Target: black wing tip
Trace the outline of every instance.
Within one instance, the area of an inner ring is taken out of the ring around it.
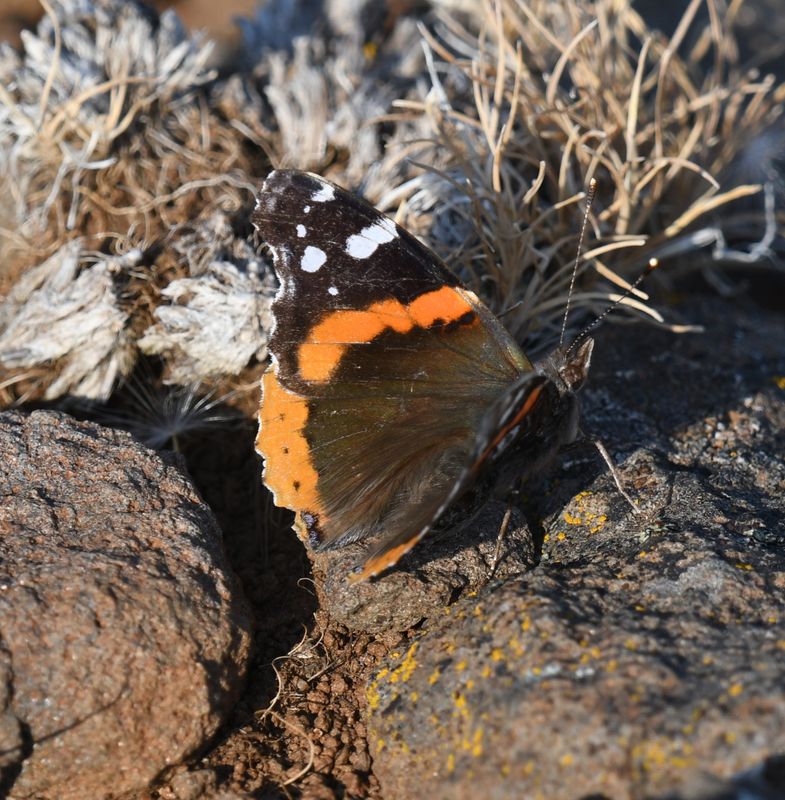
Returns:
[[[265,178],[259,191],[257,199],[261,199],[263,195],[279,192],[286,189],[294,188],[300,191],[312,193],[327,185],[339,188],[323,177],[315,173],[294,169],[273,169]]]
[[[256,197],[256,203],[252,218],[252,222],[263,237],[272,232],[271,227],[282,221],[291,222],[294,206],[298,205],[303,208],[313,202],[316,197],[327,188],[329,195],[333,197],[344,190],[322,177],[314,173],[293,169],[274,169],[266,176]]]

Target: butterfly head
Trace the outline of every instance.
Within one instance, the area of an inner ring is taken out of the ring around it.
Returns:
[[[561,396],[576,394],[582,387],[587,378],[594,344],[593,338],[586,338],[578,347],[558,348],[537,365],[540,372],[550,379],[558,390]]]

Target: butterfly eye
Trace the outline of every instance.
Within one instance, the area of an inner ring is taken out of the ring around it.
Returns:
[[[584,343],[580,346],[574,356],[569,359],[559,371],[561,377],[571,392],[578,392],[586,380],[588,374],[594,342],[592,338],[587,338]]]

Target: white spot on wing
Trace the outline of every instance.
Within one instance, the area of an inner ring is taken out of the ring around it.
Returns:
[[[307,214],[308,213],[310,212],[311,208],[310,204],[303,207],[303,212]]]
[[[328,289],[328,293],[333,296],[337,296],[339,292],[336,286],[330,286]]]
[[[334,199],[335,193],[334,188],[331,184],[324,183],[319,190],[317,190],[311,197],[312,202],[318,202],[322,203]]]
[[[346,240],[345,252],[356,259],[364,259],[372,255],[381,244],[388,243],[399,236],[394,222],[386,217],[378,222],[361,230],[359,234],[352,235]]]
[[[326,254],[319,247],[307,246],[301,260],[301,267],[304,271],[313,273],[319,270],[326,261]]]
[[[298,224],[296,230],[297,230],[297,234],[299,238],[303,238],[307,235],[307,231],[304,225],[300,224]]]

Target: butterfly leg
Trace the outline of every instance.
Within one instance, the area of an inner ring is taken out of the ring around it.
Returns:
[[[636,515],[642,513],[630,496],[623,487],[617,470],[607,450],[599,439],[591,439],[590,441],[594,444],[607,466],[619,492],[628,503]]]
[[[487,573],[482,583],[483,586],[490,582],[494,575],[502,559],[504,542],[507,535],[514,505],[519,493],[517,489],[509,492],[505,511],[497,536],[496,542],[490,565]]]
[[[483,583],[486,584],[492,579],[497,569],[501,559],[503,543],[508,529],[513,507],[511,503],[508,502],[497,537],[495,548],[489,569]]]

